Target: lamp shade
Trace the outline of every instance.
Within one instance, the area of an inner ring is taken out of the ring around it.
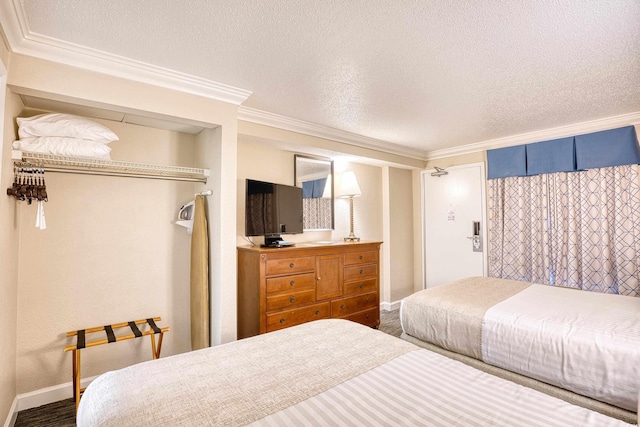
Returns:
[[[355,175],[353,171],[345,171],[342,176],[340,187],[338,193],[338,197],[341,198],[358,197],[362,194]]]

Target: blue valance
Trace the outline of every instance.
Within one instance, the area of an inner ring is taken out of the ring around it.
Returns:
[[[627,126],[627,127],[576,136],[575,139],[577,170],[582,170],[594,168],[610,167],[631,164],[640,164],[640,149],[638,146],[636,132],[634,126]]]
[[[631,164],[640,164],[640,149],[634,125],[621,128],[553,140],[487,151],[488,171],[488,179],[541,174],[559,172],[570,172],[594,168],[610,167]]]
[[[526,176],[526,152],[525,145],[521,145],[519,146],[509,147],[487,151],[488,167],[488,179],[502,178],[516,176]]]
[[[526,145],[527,169],[527,175],[535,175],[549,173],[572,171],[576,171],[575,156],[574,137],[565,138],[535,143]]]
[[[302,183],[303,193],[303,198],[320,198],[323,196],[324,190],[326,184],[327,178],[324,178],[311,181],[307,181]]]

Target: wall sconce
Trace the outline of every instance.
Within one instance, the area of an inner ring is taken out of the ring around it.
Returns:
[[[349,236],[344,238],[344,241],[360,241],[360,238],[355,236],[354,231],[353,202],[353,198],[361,196],[362,194],[355,175],[353,171],[345,171],[342,176],[341,184],[338,193],[338,198],[349,198],[350,206],[350,232]]]

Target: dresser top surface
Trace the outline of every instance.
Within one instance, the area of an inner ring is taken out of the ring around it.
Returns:
[[[363,249],[367,247],[375,246],[379,247],[383,242],[379,241],[369,241],[351,242],[331,241],[329,244],[328,241],[322,241],[320,242],[297,242],[294,246],[282,247],[278,248],[262,247],[259,245],[245,245],[236,247],[238,250],[260,252],[279,253],[283,253],[304,250],[324,250],[334,248],[337,250],[354,250]]]

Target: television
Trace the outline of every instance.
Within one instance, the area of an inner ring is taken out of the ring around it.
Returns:
[[[292,246],[293,244],[282,239],[281,234],[298,234],[303,232],[303,213],[302,188],[286,185],[247,179],[246,184],[246,203],[245,236],[265,236],[265,241],[263,246],[272,247]]]

